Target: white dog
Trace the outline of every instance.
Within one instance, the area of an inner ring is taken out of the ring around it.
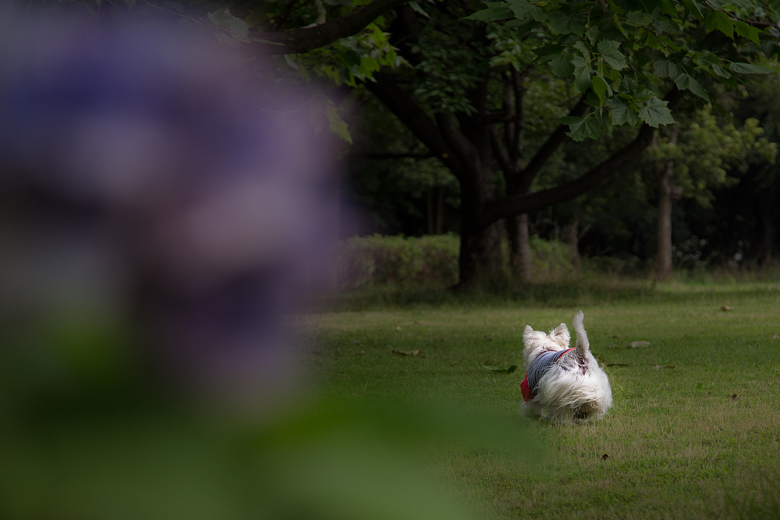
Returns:
[[[521,410],[528,415],[545,417],[557,422],[575,422],[602,418],[612,404],[612,395],[608,377],[590,352],[588,339],[583,324],[584,315],[581,310],[572,320],[577,336],[576,348],[569,348],[570,336],[567,326],[563,323],[547,335],[540,331],[534,331],[530,326],[526,326],[523,337],[526,377],[521,386],[524,401],[521,405]]]

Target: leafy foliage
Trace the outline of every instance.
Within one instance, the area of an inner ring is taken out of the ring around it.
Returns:
[[[682,196],[695,199],[699,204],[706,206],[710,204],[713,198],[713,190],[720,187],[737,184],[738,178],[729,175],[730,172],[740,173],[746,170],[749,163],[763,160],[773,163],[777,152],[777,145],[762,138],[763,130],[756,119],[747,119],[740,129],[732,122],[724,123],[713,115],[711,105],[694,113],[690,121],[681,128],[678,144],[671,144],[668,139],[662,138],[658,147],[647,150],[647,158],[653,162],[661,162],[665,160],[673,160],[675,165],[675,182],[682,190]]]
[[[599,3],[551,1],[506,0],[502,2],[486,2],[488,7],[471,15],[469,19],[486,21],[509,20],[505,25],[531,37],[538,43],[533,52],[538,56],[537,63],[546,63],[555,74],[569,81],[582,93],[591,92],[588,101],[592,109],[576,121],[567,121],[573,140],[597,137],[604,125],[635,125],[642,121],[654,127],[676,122],[663,98],[665,85],[672,81],[680,90],[686,90],[707,101],[715,83],[736,84],[735,74],[766,74],[772,70],[751,61],[762,52],[773,56],[777,51],[776,41],[780,33],[774,25],[778,20],[778,13],[770,5],[747,0],[732,3],[664,0],[658,1],[623,0]]]

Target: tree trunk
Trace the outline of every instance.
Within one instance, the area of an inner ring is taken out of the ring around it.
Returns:
[[[578,224],[578,220],[576,217],[564,227],[564,239],[570,250],[570,256],[572,264],[577,271],[581,268],[581,258],[578,247],[579,235]]]
[[[530,241],[528,221],[528,214],[521,214],[523,215],[505,218],[510,251],[510,267],[513,280],[518,280],[523,283],[528,283],[532,282]]]
[[[427,209],[428,231],[428,235],[433,235],[435,230],[434,217],[433,199],[432,194],[432,189],[429,189],[427,195]]]
[[[672,209],[672,190],[674,182],[674,164],[673,160],[667,160],[657,166],[658,190],[658,247],[656,264],[658,280],[668,279],[672,273],[672,225],[671,221]],[[670,139],[670,144],[676,144],[680,126],[674,125]],[[657,141],[654,137],[652,146],[657,147]]]
[[[760,212],[762,240],[761,253],[762,256],[761,265],[765,267],[770,265],[772,261],[774,250],[774,237],[773,214],[774,203],[776,187],[773,185],[759,192],[759,208]]]
[[[436,221],[436,225],[435,234],[443,234],[444,206],[444,186],[438,186],[437,208]]]

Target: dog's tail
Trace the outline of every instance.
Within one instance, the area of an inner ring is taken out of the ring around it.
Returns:
[[[575,316],[573,320],[573,325],[577,336],[576,345],[576,354],[581,366],[587,366],[587,360],[586,356],[589,349],[589,343],[587,335],[583,325],[584,314],[581,309]]]

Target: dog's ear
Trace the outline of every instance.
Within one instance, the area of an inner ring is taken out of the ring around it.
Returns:
[[[530,344],[535,338],[535,336],[534,331],[530,325],[526,325],[523,336],[523,343],[527,348]]]
[[[551,339],[562,347],[568,347],[571,338],[566,323],[561,323],[557,328],[553,330],[550,334]]]

